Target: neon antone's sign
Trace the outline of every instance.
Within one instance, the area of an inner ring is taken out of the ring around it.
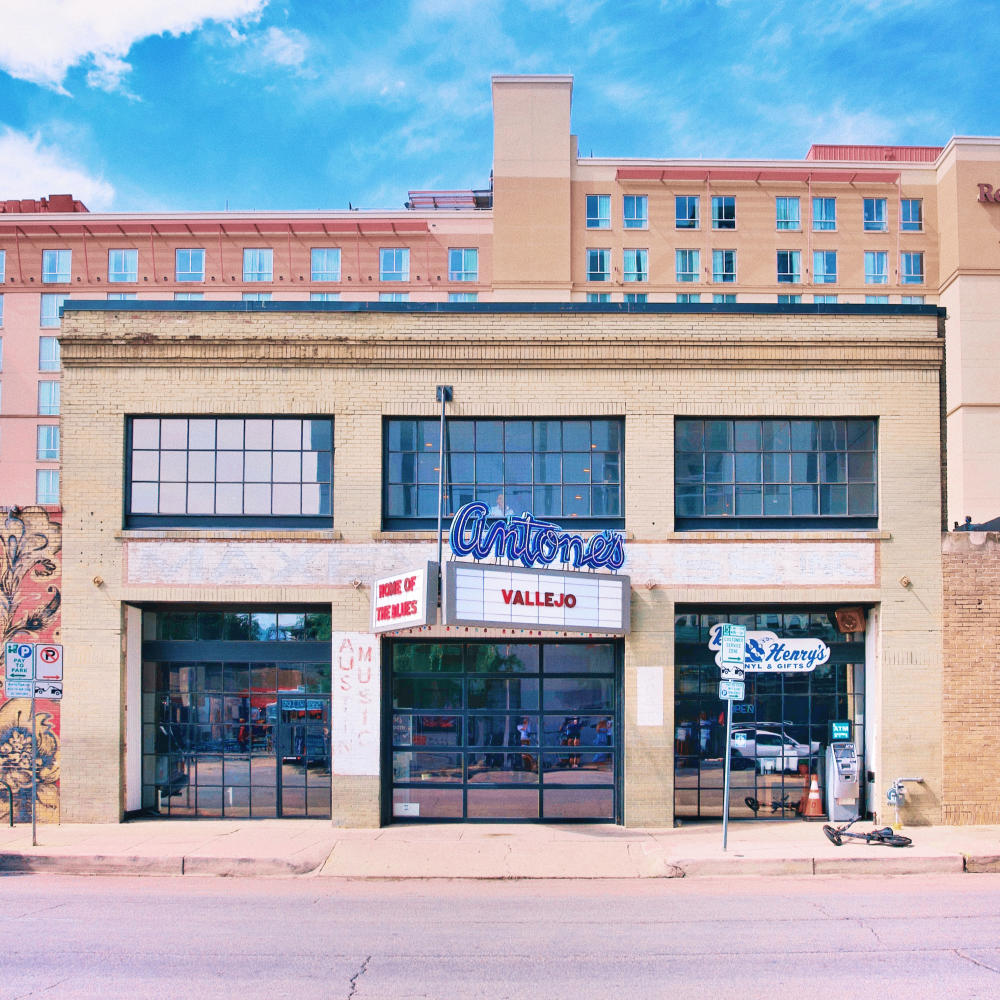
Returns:
[[[556,524],[534,518],[531,513],[525,512],[516,517],[488,520],[489,507],[485,502],[475,501],[462,506],[454,515],[449,536],[450,549],[458,556],[482,560],[494,557],[520,562],[528,568],[538,565],[569,564],[576,568],[601,568],[620,569],[624,562],[624,537],[617,532],[601,531],[586,540],[578,535],[562,531]]]

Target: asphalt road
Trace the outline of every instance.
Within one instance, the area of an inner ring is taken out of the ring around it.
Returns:
[[[519,1000],[693,997],[780,998],[784,996],[923,1000],[1000,997],[1000,875],[595,881],[427,881],[371,882],[324,879],[241,879],[0,876],[0,998],[172,998],[191,1000],[278,998],[380,998],[515,998]]]

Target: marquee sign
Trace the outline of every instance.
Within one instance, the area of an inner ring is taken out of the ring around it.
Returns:
[[[746,631],[746,649],[745,672],[808,672],[829,660],[831,651],[828,645],[818,638],[800,638],[790,639],[780,638],[771,631]],[[716,663],[722,667],[722,623],[716,623],[710,630],[709,649],[716,651]]]
[[[488,519],[489,506],[484,502],[476,501],[464,505],[456,512],[451,525],[449,543],[456,556],[484,560],[494,557],[519,562],[527,568],[557,564],[568,565],[577,568],[619,570],[624,563],[624,536],[618,532],[602,531],[585,540],[582,536],[563,531],[556,524],[538,519],[528,512],[502,519]]]
[[[574,573],[459,562],[448,562],[445,567],[444,590],[444,623],[450,625],[522,626],[529,629],[623,634],[630,629],[630,579],[626,576],[606,574]]]
[[[372,632],[381,632],[435,623],[437,606],[437,564],[429,562],[404,573],[374,581],[372,585]]]

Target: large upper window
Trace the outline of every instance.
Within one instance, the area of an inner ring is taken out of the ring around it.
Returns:
[[[675,254],[675,276],[677,282],[696,282],[700,280],[700,251],[696,249],[676,249]]]
[[[311,248],[311,280],[317,282],[339,282],[341,278],[341,248]]]
[[[648,199],[646,195],[625,195],[623,205],[623,220],[625,229],[648,229]]]
[[[864,198],[864,231],[886,231],[888,227],[887,216],[887,198]]]
[[[409,281],[409,248],[381,248],[379,252],[380,276],[380,281]]]
[[[199,248],[175,249],[175,281],[180,282],[200,282],[205,280],[205,250]]]
[[[924,256],[922,252],[901,253],[901,283],[905,284],[924,283]]]
[[[699,196],[675,196],[675,228],[680,229],[699,229]]]
[[[888,284],[888,254],[884,251],[865,251],[864,259],[865,283],[872,284]]]
[[[449,281],[464,282],[478,282],[478,248],[450,248],[448,252],[449,256]]]
[[[813,279],[815,283],[837,283],[837,251],[816,250],[813,254]]]
[[[38,415],[58,415],[60,411],[60,381],[39,381],[38,386]]]
[[[922,231],[923,227],[922,199],[901,199],[900,216],[900,227],[902,231]]]
[[[43,250],[42,257],[42,283],[68,283],[71,279],[71,260],[72,254],[71,250]]]
[[[585,526],[623,527],[623,471],[624,427],[622,419],[563,419],[454,419],[446,422],[443,512],[449,517],[464,504],[478,499],[487,503],[496,517],[530,511],[537,517]],[[439,423],[436,419],[387,419],[385,428],[384,521],[386,529],[434,526],[438,513]]]
[[[813,217],[813,231],[829,231],[836,230],[836,198],[814,197],[812,201]]]
[[[39,340],[39,371],[59,371],[61,367],[61,357],[60,346],[58,337],[42,336]]]
[[[126,526],[259,526],[325,527],[331,524],[332,448],[332,419],[186,417],[132,417],[128,421]]]
[[[586,252],[587,256],[587,281],[610,281],[610,263],[611,253],[610,249],[602,249],[588,248]]]
[[[0,250],[0,284],[6,280],[5,271],[5,259],[6,251],[1,249]]]
[[[713,283],[733,283],[736,279],[736,250],[713,250],[712,254],[713,268]]]
[[[799,283],[801,279],[801,252],[797,250],[792,251],[786,250],[778,250],[776,258],[776,275],[778,283]]]
[[[801,522],[872,529],[877,524],[877,428],[875,419],[683,419],[675,423],[675,512],[677,529],[740,526],[792,527]]]
[[[108,270],[107,281],[112,282],[124,282],[133,283],[137,281],[138,261],[138,251],[134,249],[114,249],[108,251]]]
[[[44,425],[37,426],[37,460],[59,460],[59,425]]]
[[[586,195],[586,229],[605,229],[610,228],[610,195]]]
[[[776,197],[776,229],[781,230],[789,230],[796,231],[801,228],[800,205],[800,199],[795,196],[790,197]]]
[[[36,503],[42,505],[55,505],[59,503],[59,486],[60,474],[58,469],[37,469],[36,474]]]
[[[648,281],[649,277],[648,268],[648,249],[625,249],[624,254],[624,278],[625,282]]]
[[[735,204],[735,198],[730,196],[712,196],[712,229],[736,229]]]
[[[245,248],[243,252],[243,280],[247,282],[256,281],[273,281],[273,250],[269,248]]]

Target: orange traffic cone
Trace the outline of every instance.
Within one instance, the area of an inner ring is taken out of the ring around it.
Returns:
[[[796,806],[796,811],[800,816],[804,815],[805,810],[809,795],[810,785],[810,775],[808,769],[808,765],[803,765],[804,770],[800,771],[804,779],[802,794]]]
[[[804,819],[812,819],[825,818],[823,807],[818,785],[818,779],[816,774],[812,774],[809,792],[802,814]]]

